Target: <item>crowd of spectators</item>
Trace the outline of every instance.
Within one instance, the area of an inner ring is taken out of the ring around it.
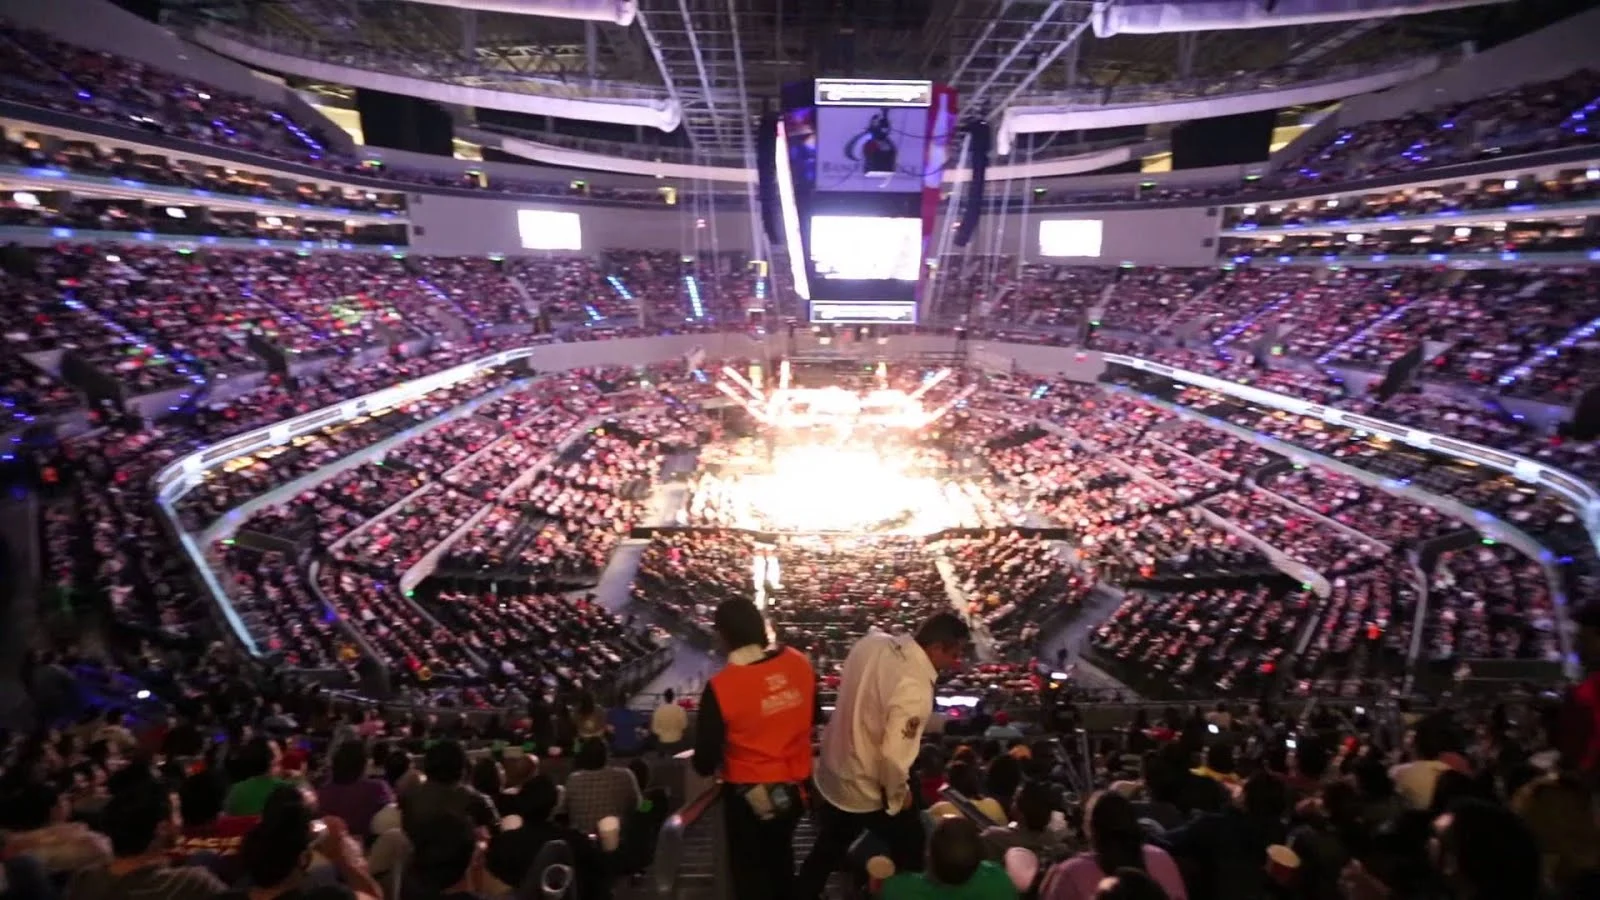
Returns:
[[[404,193],[377,192],[317,183],[277,174],[177,158],[123,146],[115,142],[100,143],[24,133],[21,140],[0,140],[0,162],[26,167],[64,170],[72,173],[242,197],[263,198],[292,205],[383,214],[404,212],[406,208]]]
[[[1310,227],[1323,224],[1336,226],[1365,221],[1391,221],[1414,216],[1443,216],[1493,210],[1525,212],[1533,206],[1588,201],[1600,195],[1600,172],[1588,166],[1560,171],[1548,179],[1499,177],[1483,179],[1475,183],[1402,188],[1342,198],[1317,199],[1247,206],[1228,211],[1224,227],[1241,230],[1287,227]]]

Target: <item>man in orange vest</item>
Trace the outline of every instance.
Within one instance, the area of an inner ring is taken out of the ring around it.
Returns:
[[[709,680],[699,705],[693,766],[703,776],[721,773],[728,854],[734,897],[791,900],[794,872],[792,833],[804,806],[803,791],[812,769],[812,731],[816,709],[816,677],[808,658],[792,648],[768,645],[767,626],[759,609],[747,598],[726,599],[717,607],[712,625],[729,664]]]

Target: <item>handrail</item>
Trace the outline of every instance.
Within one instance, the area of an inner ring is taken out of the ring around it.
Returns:
[[[656,895],[665,898],[675,896],[684,853],[684,837],[688,829],[697,823],[721,798],[722,784],[718,781],[713,783],[700,794],[666,819],[659,831],[650,879]]]
[[[1006,822],[997,822],[981,811],[972,800],[956,789],[946,786],[940,792],[940,799],[949,803],[965,817],[981,828],[986,828],[992,826],[1005,826]]]

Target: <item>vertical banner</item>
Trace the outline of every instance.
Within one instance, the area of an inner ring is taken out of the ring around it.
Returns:
[[[923,154],[921,212],[923,231],[923,264],[920,270],[916,297],[920,307],[929,274],[926,263],[937,250],[933,242],[933,233],[938,214],[942,186],[951,161],[952,140],[956,130],[958,118],[957,93],[954,87],[944,84],[934,84],[932,88],[931,102],[927,109],[926,141]]]

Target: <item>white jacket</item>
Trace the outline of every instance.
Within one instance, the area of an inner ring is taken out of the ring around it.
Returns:
[[[923,731],[932,712],[936,671],[924,650],[910,635],[893,636],[875,629],[857,641],[843,664],[836,708],[824,730],[815,778],[817,789],[826,800],[843,811],[864,813],[886,809],[895,814],[907,805],[909,772],[919,752]]]

